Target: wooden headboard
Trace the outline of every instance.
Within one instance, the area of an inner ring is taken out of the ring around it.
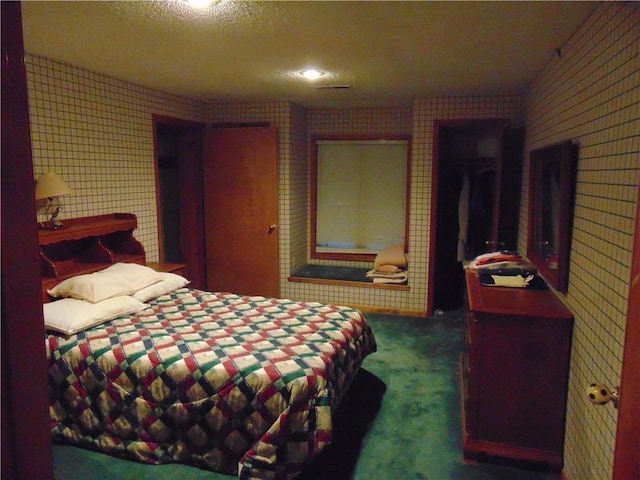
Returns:
[[[94,272],[103,269],[113,263],[124,262],[146,264],[146,257],[143,245],[132,235],[137,226],[137,220],[135,214],[125,213],[116,213],[103,215],[71,219],[65,220],[63,228],[52,230],[39,230],[39,247],[41,270],[43,303],[51,300],[46,291],[52,288],[63,280],[72,276]]]

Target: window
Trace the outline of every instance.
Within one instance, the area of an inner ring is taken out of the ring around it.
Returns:
[[[406,245],[408,218],[408,188],[410,165],[410,137],[317,137],[313,138],[312,163],[312,213],[311,258],[351,260],[370,260],[385,246],[396,244]]]

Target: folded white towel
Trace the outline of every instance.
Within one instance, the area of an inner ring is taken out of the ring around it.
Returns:
[[[408,281],[408,275],[409,275],[407,270],[402,270],[398,272],[389,274],[379,273],[374,269],[367,271],[366,276],[372,279],[373,283],[388,283],[399,284],[404,283]]]
[[[406,276],[404,277],[391,278],[375,277],[373,279],[373,283],[380,284],[400,284],[408,281],[408,277]]]
[[[393,273],[382,273],[375,269],[370,269],[366,274],[367,277],[372,278],[399,278],[408,277],[408,270],[401,270],[397,272]]]

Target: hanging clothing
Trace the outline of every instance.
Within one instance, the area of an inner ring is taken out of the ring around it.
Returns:
[[[461,262],[466,259],[466,251],[468,231],[469,212],[470,202],[470,179],[467,171],[464,171],[462,177],[462,185],[458,205],[458,225],[459,225],[457,241],[457,261]]]
[[[482,253],[486,252],[487,246],[486,242],[491,239],[492,235],[493,215],[495,180],[496,172],[493,168],[489,168],[471,174],[470,181],[470,191],[467,245],[466,255],[468,259],[473,258]]]

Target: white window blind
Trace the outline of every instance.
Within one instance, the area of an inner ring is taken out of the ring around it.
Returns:
[[[374,253],[388,245],[404,244],[407,200],[408,140],[338,140],[317,140],[316,253]]]

